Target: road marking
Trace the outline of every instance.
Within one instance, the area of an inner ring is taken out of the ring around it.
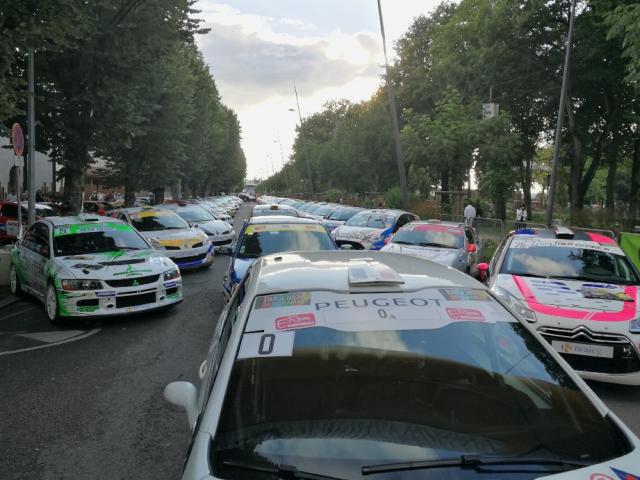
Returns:
[[[102,330],[98,328],[89,331],[84,334],[76,336],[75,337],[60,341],[56,343],[50,343],[37,346],[31,347],[10,351],[0,352],[0,356],[1,356],[19,353],[53,347],[67,343],[74,342],[83,339],[88,338]]]
[[[29,333],[21,333],[17,335],[19,336],[28,338],[42,342],[49,343],[57,343],[61,341],[66,340],[71,338],[82,334],[86,332],[85,330],[60,330],[56,331],[41,332]]]
[[[34,309],[35,307],[34,308],[33,306],[28,308],[5,316],[1,318],[0,317],[0,321],[6,320],[12,318],[16,316],[21,315]]]

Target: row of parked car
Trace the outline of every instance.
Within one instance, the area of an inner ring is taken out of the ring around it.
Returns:
[[[236,235],[232,225],[213,216],[223,204],[225,214],[230,220],[243,200],[233,197],[224,202],[198,199],[186,202],[175,202],[162,205],[113,209],[101,215],[82,213],[75,216],[43,216],[30,226],[13,247],[9,272],[11,292],[17,295],[28,293],[43,301],[47,316],[53,324],[67,317],[84,316],[118,315],[171,307],[182,300],[181,271],[211,266],[215,250],[231,243]]]
[[[322,219],[306,218],[264,198],[243,226],[232,248],[229,274],[225,279],[228,302],[218,321],[207,357],[200,367],[201,388],[182,380],[165,387],[165,399],[185,409],[192,435],[182,476],[186,480],[226,478],[382,479],[513,479],[604,480],[640,478],[640,440],[594,393],[581,377],[636,385],[640,379],[637,298],[638,273],[612,240],[592,232],[575,232],[564,228],[514,231],[504,239],[490,264],[476,265],[484,284],[456,269],[423,258],[413,246],[425,233],[438,250],[455,235],[466,237],[467,227],[436,222],[410,221],[393,231],[388,242],[369,241],[360,248],[331,236]],[[376,210],[355,213],[368,218],[387,214]]]

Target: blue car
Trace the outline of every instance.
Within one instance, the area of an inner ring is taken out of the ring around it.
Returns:
[[[348,245],[353,249],[357,249],[380,250],[389,240],[391,236],[403,226],[420,218],[415,215],[402,210],[375,209],[362,211],[351,217],[342,225],[332,231],[332,236],[340,247]]]
[[[311,219],[285,216],[263,216],[261,217],[252,217],[244,223],[237,241],[233,246],[220,251],[231,255],[228,270],[223,280],[223,290],[225,301],[229,299],[234,289],[244,277],[248,269],[255,260],[262,256],[282,252],[336,250],[337,246],[320,222]]]

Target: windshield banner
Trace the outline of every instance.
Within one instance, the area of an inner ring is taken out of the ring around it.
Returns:
[[[247,226],[245,233],[248,235],[253,235],[254,233],[269,232],[297,231],[298,232],[308,231],[315,232],[321,232],[325,233],[326,231],[322,225],[318,224],[297,224],[294,223],[290,224],[259,224]]]
[[[525,238],[517,237],[512,241],[510,248],[518,248],[523,249],[541,247],[549,247],[570,248],[592,250],[619,255],[624,255],[623,251],[618,246],[606,245],[602,245],[596,242],[581,240],[564,239],[542,238]]]
[[[114,231],[131,231],[134,229],[129,225],[124,223],[112,222],[108,222],[106,223],[72,224],[68,225],[56,226],[53,233],[54,237],[87,233]]]

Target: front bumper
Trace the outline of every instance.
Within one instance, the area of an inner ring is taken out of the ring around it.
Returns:
[[[113,288],[107,284],[105,289],[93,291],[67,291],[57,290],[60,315],[64,317],[81,316],[106,316],[121,315],[153,310],[182,302],[182,283],[181,278],[169,281],[159,280],[153,283],[145,284],[133,287],[125,287]],[[160,280],[163,275],[159,275]]]
[[[181,270],[190,269],[194,269],[207,266],[212,264],[214,260],[214,247],[211,245],[201,247],[194,249],[168,250],[162,252],[173,261]]]
[[[232,243],[235,237],[235,233],[233,230],[231,233],[222,235],[209,235],[208,239],[209,238],[214,248],[215,249],[222,246],[228,245]]]

